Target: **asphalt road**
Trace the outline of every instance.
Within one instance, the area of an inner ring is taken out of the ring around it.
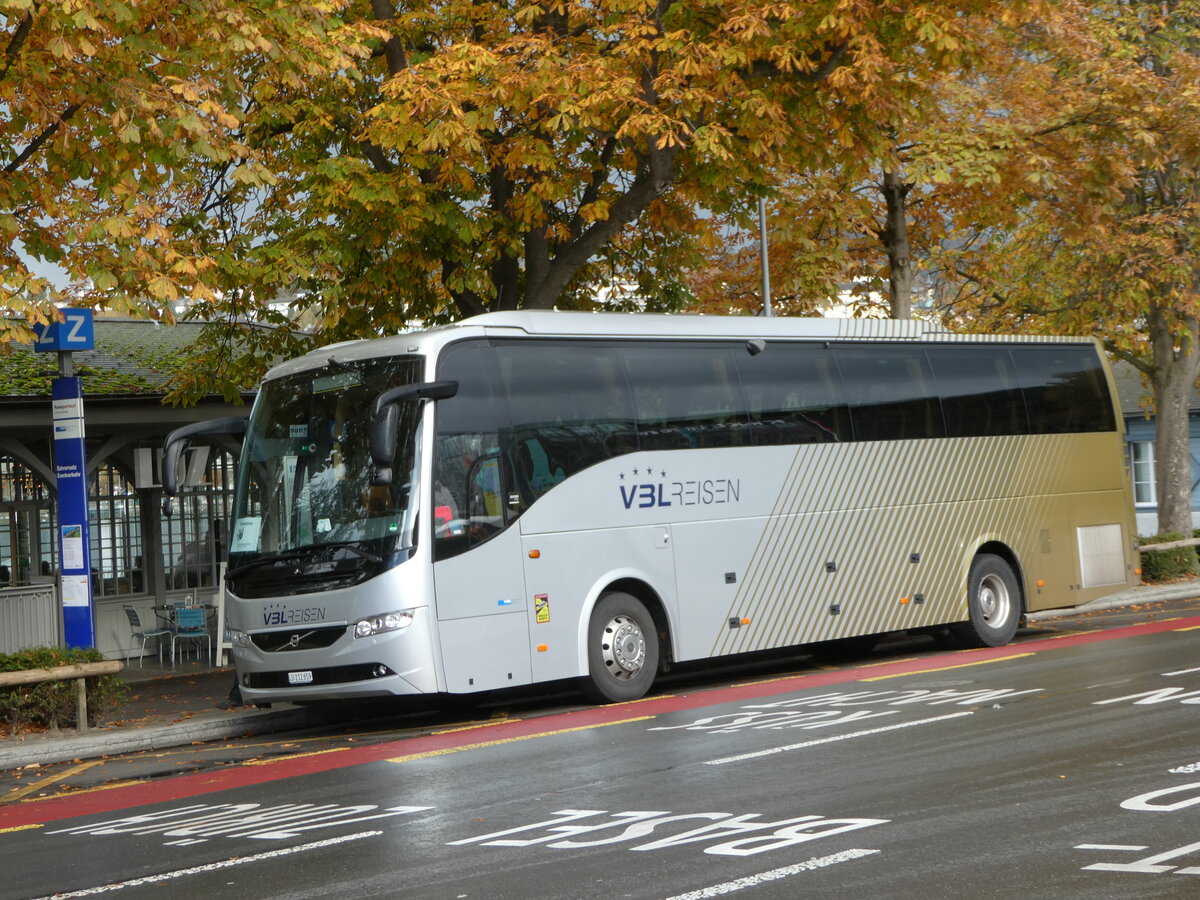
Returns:
[[[1193,612],[1136,623],[1136,612],[1105,620],[1106,628],[1045,630],[1008,647],[984,651],[884,653],[853,666],[732,683],[690,683],[638,703],[497,717],[477,725],[418,728],[355,746],[296,747],[298,753],[0,807],[0,899],[107,893],[231,897],[588,898],[1001,897],[1200,897],[1200,617]]]

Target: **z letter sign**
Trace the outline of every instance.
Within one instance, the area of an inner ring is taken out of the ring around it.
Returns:
[[[60,309],[63,318],[63,322],[52,322],[34,327],[37,337],[34,349],[41,352],[89,350],[95,347],[93,313],[92,309],[72,308]]]

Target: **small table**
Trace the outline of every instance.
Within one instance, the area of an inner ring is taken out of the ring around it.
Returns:
[[[216,606],[212,604],[199,604],[190,607],[185,604],[172,604],[168,605],[159,605],[151,606],[156,618],[165,622],[167,626],[173,633],[176,629],[176,610],[192,608],[204,610],[206,623],[211,631],[211,621],[216,612]],[[172,654],[172,666],[173,664],[173,652]]]

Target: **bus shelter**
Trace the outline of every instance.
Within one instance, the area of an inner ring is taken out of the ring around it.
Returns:
[[[200,323],[163,326],[153,322],[102,318],[95,322],[96,349],[75,354],[77,369],[83,381],[88,472],[91,578],[97,648],[111,659],[140,653],[123,607],[136,606],[145,621],[154,621],[153,609],[190,596],[202,604],[216,594],[219,566],[225,557],[237,444],[197,447],[186,459],[185,486],[171,518],[162,515],[161,450],[166,433],[182,425],[215,417],[248,414],[250,394],[234,405],[214,396],[188,408],[163,404],[173,366],[199,334]],[[62,616],[58,588],[58,525],[50,395],[53,360],[20,345],[0,362],[0,652],[61,643]]]

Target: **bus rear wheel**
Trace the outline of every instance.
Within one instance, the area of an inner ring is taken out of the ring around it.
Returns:
[[[1016,576],[1009,564],[1001,557],[991,554],[980,554],[973,562],[969,573],[968,603],[969,621],[951,626],[954,634],[962,644],[968,647],[998,647],[1009,643],[1017,631],[1022,610],[1021,595]]]
[[[586,696],[594,702],[605,703],[639,699],[649,690],[657,671],[659,659],[659,645],[657,629],[646,607],[637,598],[622,592],[613,592],[602,596],[593,611],[589,624],[587,643],[589,674],[581,683]]]

